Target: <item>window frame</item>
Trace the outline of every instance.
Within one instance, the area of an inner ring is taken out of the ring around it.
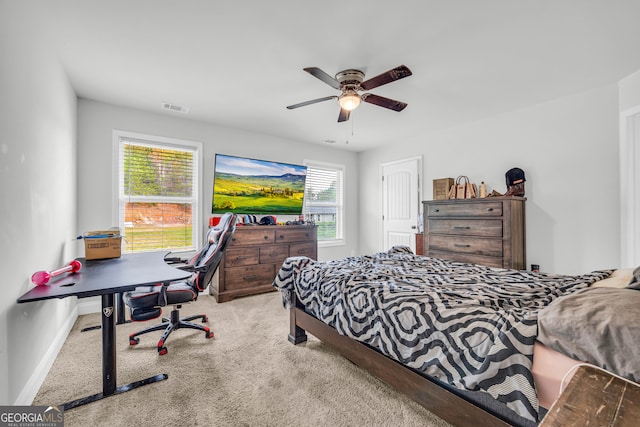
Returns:
[[[336,198],[336,231],[340,233],[340,236],[329,240],[321,240],[318,236],[317,247],[328,247],[343,246],[346,244],[345,233],[345,196],[346,166],[342,164],[331,163],[312,160],[304,160],[303,164],[309,169],[315,169],[335,171],[340,174]],[[305,219],[309,215],[307,212],[308,201],[305,193],[304,210]]]
[[[195,251],[202,246],[203,237],[201,232],[203,221],[202,207],[203,193],[203,144],[200,142],[119,130],[112,130],[112,168],[113,172],[112,187],[112,222],[118,225],[124,235],[124,218],[120,218],[120,177],[121,173],[120,166],[120,145],[123,140],[150,146],[172,149],[188,149],[193,151],[195,159],[193,163],[196,168],[196,182],[197,188],[193,195],[194,205],[192,209],[192,240],[193,248],[177,250],[172,251],[176,253],[187,253]],[[159,249],[151,252],[166,252],[168,249]]]

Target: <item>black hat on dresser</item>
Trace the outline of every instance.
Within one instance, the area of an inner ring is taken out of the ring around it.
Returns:
[[[525,176],[525,174],[523,170],[519,168],[513,168],[509,170],[508,170],[505,175],[506,179],[506,183],[507,187],[511,186],[515,184],[521,183],[526,181]]]

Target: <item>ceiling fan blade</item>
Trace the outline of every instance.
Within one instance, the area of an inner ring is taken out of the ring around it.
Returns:
[[[350,111],[345,109],[341,108],[338,119],[338,122],[343,122],[349,120],[350,115]]]
[[[334,78],[319,68],[315,67],[308,67],[303,69],[305,71],[334,88],[340,90],[341,88],[340,83]]]
[[[336,99],[339,97],[337,96],[327,96],[329,97],[325,97],[307,101],[292,105],[287,106],[286,108],[289,109],[294,109],[305,106],[325,101],[332,99]]]
[[[372,94],[363,94],[361,97],[362,100],[369,103],[396,111],[401,111],[406,108],[408,104],[399,101],[384,97]]]
[[[382,85],[407,77],[412,75],[412,72],[404,65],[400,65],[400,66],[367,80],[363,82],[360,86],[365,90],[369,90]]]

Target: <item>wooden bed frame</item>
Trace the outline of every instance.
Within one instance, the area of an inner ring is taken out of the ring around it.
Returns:
[[[293,299],[293,306],[290,310],[290,332],[288,338],[290,342],[297,345],[307,340],[307,331],[354,363],[380,379],[391,387],[404,394],[447,422],[457,426],[508,426],[513,425],[472,402],[443,387],[434,381],[395,361],[383,355],[367,345],[340,334],[333,328],[305,312],[294,294]]]

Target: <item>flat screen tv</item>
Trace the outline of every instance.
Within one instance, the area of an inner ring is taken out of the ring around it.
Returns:
[[[307,166],[305,166],[219,154],[216,154],[214,172],[214,186],[212,204],[212,214],[222,214],[226,212],[241,214],[282,215],[302,215]]]

